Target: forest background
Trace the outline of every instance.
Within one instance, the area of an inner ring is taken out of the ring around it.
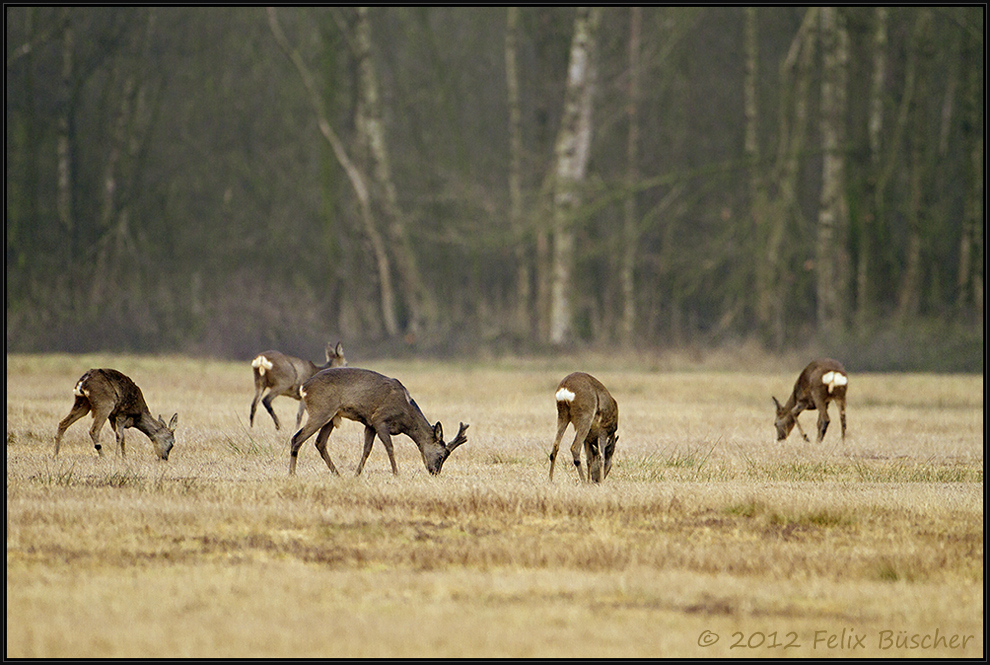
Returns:
[[[5,7],[6,49],[6,351],[175,353],[241,360],[269,347],[319,360],[325,343],[342,340],[350,357],[389,356],[486,357],[590,348],[640,350],[756,345],[771,353],[810,347],[842,358],[852,370],[984,371],[984,7],[484,7],[288,7]]]

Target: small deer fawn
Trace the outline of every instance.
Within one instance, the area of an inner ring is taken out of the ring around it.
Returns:
[[[271,405],[272,400],[277,396],[286,395],[300,401],[295,428],[300,426],[305,407],[299,394],[300,387],[317,372],[332,367],[343,367],[347,365],[341,342],[334,347],[328,343],[325,349],[326,364],[319,366],[310,361],[286,355],[276,350],[269,350],[258,355],[252,362],[256,393],[251,405],[249,422],[252,427],[257,405],[263,391],[267,388],[268,392],[261,401],[273,419],[276,429],[280,429],[280,423]]]
[[[74,388],[75,402],[69,414],[59,423],[54,442],[54,457],[58,455],[62,437],[69,426],[92,411],[94,422],[89,432],[96,450],[102,457],[103,453],[100,441],[100,435],[104,422],[108,420],[115,433],[121,455],[125,456],[124,429],[133,427],[147,435],[154,445],[161,460],[167,460],[174,443],[174,432],[177,420],[177,412],[166,426],[161,416],[156,420],[150,412],[140,389],[129,377],[114,369],[91,369],[81,377]]]
[[[581,466],[580,453],[583,444],[588,470],[587,481],[600,482],[608,475],[612,465],[612,459],[618,437],[616,433],[618,422],[618,405],[603,384],[591,375],[581,372],[575,372],[565,377],[558,385],[555,395],[557,410],[557,432],[550,458],[549,479],[552,483],[555,461],[561,440],[568,425],[573,424],[575,436],[571,449],[574,464],[582,481],[587,480]]]
[[[467,441],[465,434],[468,425],[461,423],[456,437],[449,443],[444,443],[441,423],[431,426],[407,390],[399,381],[369,370],[356,368],[330,368],[319,372],[303,385],[300,394],[309,415],[306,424],[294,434],[291,440],[289,475],[295,475],[298,452],[302,444],[319,430],[315,445],[331,472],[339,474],[326,450],[331,431],[345,418],[365,424],[365,440],[362,458],[355,474],[359,476],[371,451],[376,434],[384,445],[394,474],[399,474],[393,452],[392,435],[405,434],[415,442],[430,474],[437,475],[453,450]]]
[[[832,359],[819,359],[811,362],[799,375],[788,401],[782,406],[776,398],[772,397],[776,410],[775,427],[778,441],[785,440],[796,424],[804,440],[810,441],[797,420],[798,415],[805,409],[819,411],[817,442],[822,442],[830,421],[827,411],[829,403],[833,400],[838,404],[839,409],[843,441],[846,433],[846,396],[848,377],[842,364]]]

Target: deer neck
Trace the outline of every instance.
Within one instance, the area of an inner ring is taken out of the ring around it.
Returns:
[[[152,439],[159,435],[163,430],[167,429],[160,421],[152,416],[149,411],[144,411],[134,422],[133,427],[139,430]]]

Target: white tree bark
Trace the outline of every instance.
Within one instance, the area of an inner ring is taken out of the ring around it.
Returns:
[[[816,260],[817,274],[817,317],[820,330],[827,335],[835,331],[843,324],[846,310],[848,271],[848,254],[846,248],[846,235],[848,231],[848,202],[846,196],[846,163],[844,151],[845,137],[844,125],[846,116],[846,89],[848,65],[848,38],[839,9],[832,7],[821,7],[821,36],[823,56],[821,115],[821,128],[823,155],[823,178],[818,223]]]
[[[318,126],[322,136],[326,139],[339,163],[344,170],[358,199],[359,209],[363,227],[369,239],[376,264],[379,283],[381,307],[384,328],[388,336],[395,337],[398,333],[398,325],[395,310],[395,304],[389,260],[384,241],[376,226],[371,206],[371,198],[365,178],[347,154],[343,144],[331,126],[321,98],[312,76],[298,52],[291,48],[278,20],[275,8],[269,6],[267,10],[270,28],[278,44],[294,64],[308,92],[316,114]]]
[[[627,113],[629,126],[627,141],[627,181],[628,193],[625,201],[623,239],[623,246],[620,267],[620,278],[623,308],[622,315],[622,339],[625,346],[630,347],[634,340],[637,316],[636,307],[635,276],[636,253],[639,242],[637,209],[636,204],[636,184],[639,178],[638,164],[639,124],[638,114],[640,93],[640,60],[642,16],[642,8],[638,6],[630,7],[629,68],[629,84]]]
[[[530,328],[529,321],[530,279],[529,262],[527,257],[522,186],[522,158],[521,115],[517,59],[518,7],[508,7],[505,48],[507,99],[509,122],[510,159],[508,176],[509,186],[509,225],[512,233],[514,258],[516,263],[515,314],[515,325],[518,331],[528,333]]]
[[[553,226],[553,246],[551,281],[550,343],[560,345],[570,340],[572,333],[572,310],[571,279],[574,257],[574,218],[580,202],[580,187],[584,179],[589,154],[592,132],[591,116],[594,91],[594,45],[601,14],[601,8],[578,7],[570,53],[563,116],[555,147],[552,220]]]

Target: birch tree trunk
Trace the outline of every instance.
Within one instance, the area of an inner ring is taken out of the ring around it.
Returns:
[[[757,326],[763,339],[771,339],[773,323],[776,318],[774,309],[779,309],[779,298],[775,294],[779,261],[779,246],[769,244],[772,222],[768,214],[768,194],[766,190],[763,167],[760,161],[759,133],[758,74],[759,67],[757,11],[755,7],[745,7],[744,12],[744,54],[745,68],[743,84],[744,120],[744,150],[750,170],[750,198],[752,229],[748,235],[754,244],[749,254],[753,258],[752,273],[755,278],[754,298]]]
[[[627,194],[624,211],[623,246],[621,258],[620,278],[623,303],[622,320],[622,340],[627,349],[632,346],[636,328],[636,301],[635,278],[636,255],[639,242],[637,209],[636,204],[636,184],[639,178],[638,159],[639,131],[640,78],[641,74],[640,61],[642,18],[642,8],[638,6],[630,7],[629,60],[629,83],[627,113],[627,119],[629,124],[626,155],[627,165]]]
[[[399,331],[395,310],[395,301],[389,260],[384,241],[375,224],[370,195],[364,176],[349,157],[343,145],[330,123],[321,97],[311,74],[297,51],[291,48],[278,20],[275,8],[269,6],[267,10],[269,25],[278,45],[293,63],[302,80],[314,109],[321,134],[327,141],[349,180],[356,195],[363,228],[370,242],[377,269],[383,325],[388,336],[395,337]]]
[[[521,333],[530,332],[529,314],[530,288],[530,274],[527,248],[522,189],[522,155],[521,116],[517,59],[518,21],[519,7],[508,7],[505,46],[507,101],[509,117],[509,224],[512,234],[516,273],[515,282],[515,328]]]
[[[902,323],[919,312],[920,306],[922,238],[921,236],[924,177],[925,165],[924,153],[925,143],[930,139],[925,135],[926,125],[923,110],[923,103],[928,93],[925,62],[930,44],[930,15],[928,9],[919,9],[913,42],[910,46],[917,61],[914,91],[907,109],[911,130],[907,133],[909,169],[909,189],[907,207],[908,240],[904,258],[904,266],[897,298],[897,318]]]
[[[867,179],[866,195],[868,210],[860,221],[859,253],[857,258],[856,279],[856,315],[860,324],[864,324],[871,314],[871,297],[869,291],[869,262],[874,229],[880,217],[881,193],[878,187],[878,180],[882,165],[881,155],[884,120],[884,88],[886,80],[888,7],[877,7],[875,11],[875,25],[872,47],[872,56],[873,68],[869,95],[867,128],[870,156],[870,173]]]
[[[816,255],[817,277],[817,318],[820,331],[827,336],[836,332],[844,325],[847,308],[848,268],[847,238],[848,228],[848,204],[846,196],[846,165],[845,150],[846,88],[848,65],[848,38],[839,9],[832,7],[821,7],[821,38],[823,53],[821,116],[821,126],[823,157],[823,176],[818,225]]]
[[[807,10],[801,24],[779,69],[781,96],[775,164],[770,178],[777,184],[776,192],[772,197],[767,190],[767,202],[765,211],[766,245],[758,254],[763,260],[758,266],[757,279],[763,281],[763,295],[766,299],[760,303],[767,326],[766,330],[772,345],[778,348],[784,344],[786,330],[784,318],[785,302],[778,285],[781,268],[784,262],[784,241],[788,223],[801,217],[798,195],[798,183],[800,172],[800,157],[805,147],[810,122],[809,105],[811,71],[815,52],[819,8],[813,7]]]
[[[570,53],[563,114],[554,152],[552,212],[553,262],[551,277],[550,342],[559,346],[570,340],[572,333],[572,273],[574,258],[574,218],[580,202],[580,187],[584,180],[592,133],[591,117],[594,88],[594,46],[601,14],[601,8],[578,7]]]
[[[434,308],[424,285],[417,263],[417,259],[406,229],[405,217],[399,205],[396,187],[392,178],[381,107],[378,80],[372,54],[372,39],[367,7],[358,7],[355,46],[360,76],[361,101],[358,125],[372,161],[371,173],[386,219],[386,227],[391,251],[395,259],[395,264],[408,313],[406,333],[414,339],[422,330],[426,318],[435,319]]]

